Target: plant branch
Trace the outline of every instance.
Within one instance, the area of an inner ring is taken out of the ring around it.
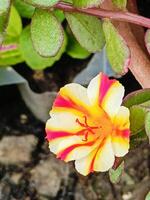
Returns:
[[[130,69],[132,73],[136,79],[141,85],[144,88],[150,88],[150,64],[149,55],[147,56],[141,47],[139,43],[138,41],[137,43],[137,39],[133,33],[132,30],[133,25],[127,23],[113,22],[113,23],[118,31],[120,33],[127,43],[130,49],[131,53],[131,62]],[[112,0],[105,0],[103,4],[102,3],[102,8],[105,9],[113,10],[114,9],[112,4]],[[131,3],[132,1],[133,0],[129,0],[128,3]],[[137,36],[137,33],[139,34],[139,29],[138,31],[136,34]],[[143,27],[139,27],[140,30]],[[141,38],[143,37],[142,35]],[[142,38],[141,40],[143,41]]]
[[[150,19],[144,17],[136,14],[125,11],[115,11],[107,10],[99,8],[89,8],[85,9],[77,8],[74,7],[70,4],[63,3],[59,3],[55,5],[55,8],[57,8],[64,11],[69,12],[76,12],[88,14],[94,16],[101,18],[109,18],[114,20],[127,22],[139,25],[145,27],[150,28]]]

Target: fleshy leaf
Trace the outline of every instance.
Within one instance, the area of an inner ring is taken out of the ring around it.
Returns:
[[[125,9],[127,4],[127,0],[112,0],[113,4],[119,8],[121,9]]]
[[[66,35],[64,38],[63,44],[58,53],[56,56],[48,58],[41,57],[35,50],[33,47],[33,46],[30,35],[30,28],[28,25],[23,31],[20,38],[20,48],[23,56],[28,65],[33,69],[37,70],[41,70],[47,67],[49,67],[53,65],[54,63],[55,62],[60,59],[61,56],[65,50],[67,42]]]
[[[75,7],[84,8],[96,7],[100,5],[104,0],[73,0],[73,4]]]
[[[24,0],[25,2],[34,6],[37,7],[42,8],[40,7],[45,8],[51,7],[58,3],[60,0]]]
[[[149,28],[146,32],[145,37],[145,41],[146,47],[150,55],[150,30]]]
[[[145,118],[145,130],[149,140],[149,144],[150,142],[150,112],[148,112]]]
[[[150,200],[150,191],[147,195],[145,200]]]
[[[14,4],[20,15],[20,16],[28,18],[31,18],[32,17],[35,10],[35,6],[34,8],[33,6],[26,3],[21,0],[15,0],[14,3]]]
[[[68,27],[67,31],[68,41],[67,50],[66,48],[66,53],[73,58],[79,59],[83,59],[87,58],[90,54],[88,51],[81,46],[72,34],[70,30],[69,29]]]
[[[31,36],[34,48],[41,56],[46,57],[51,57],[56,55],[62,45],[64,37],[63,30],[60,23],[58,21],[56,17],[49,11],[44,10],[36,9],[34,15],[32,19],[31,28]]]
[[[109,175],[111,182],[115,184],[119,182],[121,178],[121,176],[124,170],[124,162],[122,162],[117,169],[113,170],[115,169],[110,169],[109,171]]]
[[[132,106],[130,109],[130,127],[131,133],[132,135],[136,134],[142,130],[144,129],[145,119],[145,117],[148,111],[147,110],[144,106],[140,105],[134,105],[136,106]]]
[[[129,108],[134,105],[137,105],[145,102],[149,100],[150,100],[150,89],[140,89],[142,90],[138,90],[129,94],[130,95],[127,95],[123,101],[123,105]]]
[[[16,38],[21,34],[22,28],[22,22],[19,14],[14,6],[12,6],[10,11],[10,15],[8,25],[6,30],[6,34],[10,37]]]
[[[118,74],[123,74],[127,72],[128,71],[128,67],[130,63],[130,52],[129,48],[128,48],[126,43],[122,37],[118,32],[114,26],[110,21],[111,20],[106,19],[103,23],[103,28],[105,36],[106,42],[106,50],[109,61],[113,70]]]
[[[17,40],[16,42],[15,40],[13,41],[6,42],[1,46],[0,51],[0,66],[3,66],[14,65],[18,63],[23,62],[23,59],[21,53],[19,49],[19,45]]]
[[[1,0],[0,3],[0,46],[4,38],[4,32],[7,26],[9,16],[9,12],[11,4],[11,1],[9,0]]]
[[[65,18],[65,16],[63,12],[63,11],[56,9],[55,8],[54,13],[55,15],[60,22],[63,22]]]
[[[90,52],[94,52],[101,51],[105,43],[104,34],[103,35],[102,25],[101,21],[95,17],[86,15],[85,14],[71,13],[65,13],[67,20],[72,31],[75,37],[82,47],[86,49]]]

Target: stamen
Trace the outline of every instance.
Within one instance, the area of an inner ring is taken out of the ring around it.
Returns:
[[[78,132],[81,134],[82,132],[85,138],[81,141],[87,141],[88,140],[88,136],[89,132],[93,134],[94,134],[96,133],[92,130],[94,129],[98,129],[100,127],[90,126],[88,125],[87,118],[86,116],[83,116],[84,120],[84,123],[81,123],[77,117],[76,122],[82,127],[83,127],[85,128]]]

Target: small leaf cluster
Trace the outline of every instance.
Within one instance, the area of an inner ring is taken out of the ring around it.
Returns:
[[[107,56],[113,70],[118,74],[123,74],[127,71],[130,60],[130,51],[126,43],[122,37],[118,32],[110,20],[106,19],[101,20],[99,18],[78,12],[74,12],[60,11],[57,7],[57,3],[63,3],[66,5],[71,5],[78,8],[84,9],[99,6],[104,0],[69,0],[61,2],[58,0],[14,0],[13,3],[9,0],[5,0],[5,3],[1,3],[0,8],[0,42],[4,48],[1,48],[0,53],[1,60],[0,65],[6,65],[10,64],[12,65],[24,61],[33,69],[43,69],[52,65],[63,56],[62,55],[65,51],[70,57],[81,59],[87,58],[91,53],[100,52],[105,45],[106,47]],[[113,0],[114,5],[121,9],[125,9],[126,5],[126,0]],[[29,22],[26,26],[22,28],[22,22],[21,18],[29,18]],[[16,32],[12,35],[9,35],[9,31]],[[13,44],[17,48],[11,48]],[[16,24],[17,20],[19,24]]]
[[[129,108],[130,110],[130,120],[131,138],[131,143],[132,147],[136,147],[134,146],[137,145],[141,143],[141,141],[149,139],[150,142],[150,89],[142,89],[129,94],[126,97],[124,100],[123,105]]]

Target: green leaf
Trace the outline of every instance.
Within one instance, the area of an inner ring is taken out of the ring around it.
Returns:
[[[22,28],[22,22],[20,16],[14,6],[12,6],[10,11],[10,15],[8,25],[6,30],[6,34],[11,37],[17,37],[21,34]]]
[[[34,8],[33,6],[26,3],[21,0],[15,0],[14,3],[15,6],[19,13],[21,17],[30,18],[32,17],[35,10],[35,6]]]
[[[142,90],[138,90],[129,94],[130,95],[127,95],[123,101],[123,105],[129,108],[134,105],[137,105],[145,102],[149,100],[150,100],[150,89],[140,89]]]
[[[75,7],[84,8],[96,7],[100,5],[103,1],[104,0],[73,0],[73,4]]]
[[[42,8],[46,8],[51,7],[58,3],[60,0],[24,0],[25,2],[32,5],[36,7]]]
[[[49,11],[44,10],[36,9],[34,15],[32,19],[31,28],[31,36],[33,43],[33,45],[35,49],[40,55],[44,57],[48,57],[55,56],[58,52],[60,48],[62,45],[64,37],[63,30],[60,23],[58,21],[56,17]]]
[[[4,40],[3,44],[0,49],[0,66],[3,66],[14,65],[23,61],[23,59],[20,51],[19,48],[18,38],[14,38],[6,36],[5,41]]]
[[[119,182],[121,178],[121,176],[124,170],[124,162],[122,162],[117,169],[113,170],[115,169],[110,169],[109,171],[109,175],[111,182],[115,184]]]
[[[128,67],[130,62],[130,51],[126,44],[126,43],[122,37],[118,32],[111,22],[109,21],[111,20],[105,19],[103,23],[103,28],[105,36],[106,42],[106,50],[109,61],[113,70],[118,74],[123,74],[127,72],[128,71]]]
[[[150,142],[150,112],[148,112],[145,118],[145,130],[149,140],[149,144]]]
[[[67,54],[73,58],[78,59],[83,59],[87,58],[90,54],[87,50],[82,47],[74,37],[69,29],[67,29],[68,43],[66,51]]]
[[[1,0],[0,3],[0,46],[4,38],[4,32],[7,26],[9,16],[9,12],[11,4],[11,1],[9,0]]]
[[[146,32],[145,37],[145,41],[146,47],[150,55],[150,30],[149,28]]]
[[[147,195],[145,200],[150,200],[150,191]]]
[[[121,9],[125,9],[127,4],[127,0],[112,0],[113,4],[119,8]]]
[[[60,59],[61,56],[65,50],[67,42],[67,40],[65,36],[64,39],[63,44],[61,48],[56,56],[50,58],[46,58],[42,57],[37,53],[33,47],[30,35],[30,28],[28,25],[23,31],[20,38],[20,48],[23,56],[26,62],[32,69],[37,70],[41,70],[47,67],[49,67],[53,65],[56,61]]]
[[[53,11],[55,15],[60,22],[63,22],[65,18],[65,16],[63,12],[63,11],[56,9]]]
[[[145,117],[147,113],[148,112],[146,108],[141,105],[134,105],[136,106],[132,106],[130,109],[130,127],[131,133],[132,135],[136,134],[142,130],[144,129],[145,119]]]
[[[85,14],[71,13],[65,13],[65,15],[69,24],[70,27],[75,37],[82,47],[86,49],[90,52],[94,52],[101,51],[105,43],[104,36],[102,28],[102,24],[100,20],[95,17],[86,15]]]
[[[11,44],[3,45],[0,51],[0,66],[2,66],[15,65],[15,64],[23,62],[23,59],[21,54],[18,48],[18,44],[17,43],[13,43]],[[1,50],[3,49],[8,49],[6,50]]]

